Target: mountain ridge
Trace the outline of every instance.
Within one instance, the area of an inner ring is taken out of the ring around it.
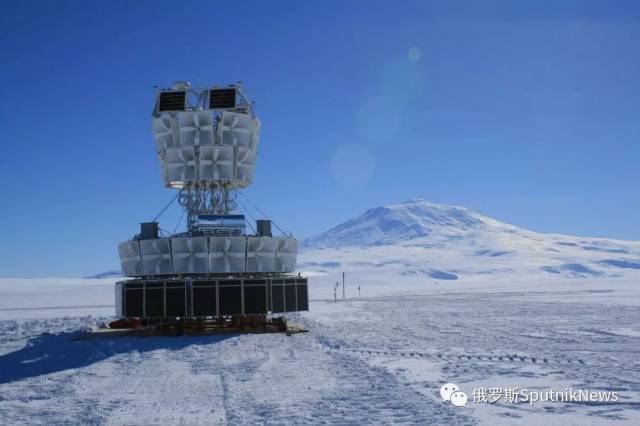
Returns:
[[[465,207],[430,203],[419,197],[402,203],[371,208],[356,217],[343,222],[316,236],[302,241],[298,262],[299,270],[306,273],[328,273],[347,270],[352,271],[373,269],[377,272],[390,271],[403,277],[427,276],[435,279],[452,280],[469,275],[525,273],[546,276],[582,277],[611,277],[640,269],[640,242],[600,238],[589,238],[558,234],[542,234],[502,222]],[[122,275],[115,269],[86,278],[114,278]]]
[[[406,277],[426,276],[436,279],[456,279],[460,277],[492,274],[496,276],[524,273],[530,276],[583,278],[614,277],[640,269],[640,242],[598,238],[589,238],[558,234],[543,234],[498,221],[468,208],[430,203],[422,199],[413,199],[402,203],[373,208],[301,243],[299,266],[303,272],[330,273],[339,270],[359,271],[374,270],[378,273],[387,272]]]
[[[348,220],[316,236],[307,239],[302,242],[303,247],[326,246],[333,247],[351,245],[381,245],[435,235],[459,235],[492,227],[507,232],[513,232],[520,229],[513,225],[498,221],[473,210],[464,207],[431,203],[420,198],[416,198],[402,203],[372,208],[358,216]]]

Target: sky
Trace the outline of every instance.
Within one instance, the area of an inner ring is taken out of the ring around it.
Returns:
[[[175,81],[186,80],[197,86],[242,82],[262,124],[255,183],[243,193],[279,225],[302,239],[322,232],[371,208],[417,198],[472,208],[496,219],[535,231],[640,240],[640,3],[631,1],[283,1],[54,1],[2,1],[0,30],[0,277],[84,276],[119,268],[117,244],[138,232],[138,223],[151,220],[175,194],[163,187],[150,128],[155,86],[168,87]],[[162,228],[174,230],[182,212],[175,204],[160,219]]]

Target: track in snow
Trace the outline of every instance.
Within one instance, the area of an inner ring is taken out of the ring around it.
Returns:
[[[636,424],[640,417],[640,334],[637,324],[640,307],[620,305],[605,307],[596,303],[565,303],[556,301],[557,294],[522,293],[460,294],[365,299],[339,303],[313,302],[312,311],[300,318],[312,332],[288,337],[280,334],[195,337],[128,338],[110,341],[70,341],[83,328],[99,325],[108,318],[68,318],[0,321],[0,423],[54,424],[83,423],[94,424],[200,424],[205,423],[266,424],[406,424],[543,423],[547,422],[591,424],[615,421],[619,424]],[[621,392],[619,404],[573,404],[505,405],[471,404],[461,409],[441,401],[437,392],[444,382],[455,382],[469,394],[473,387],[517,385],[522,388],[562,390],[565,386]]]
[[[47,321],[2,322],[0,327],[4,332],[3,345],[9,344],[7,337],[33,336],[34,330],[47,328],[62,333],[40,335],[31,338],[27,347],[0,355],[0,423],[55,424],[81,423],[96,424],[165,424],[169,423],[288,424],[430,424],[435,418],[456,424],[473,424],[473,420],[464,413],[442,403],[432,396],[426,396],[407,387],[385,368],[376,367],[344,354],[319,350],[320,343],[313,333],[288,337],[284,335],[249,335],[167,338],[129,338],[107,341],[71,341],[79,332],[62,331],[71,328],[64,319]],[[96,324],[101,320],[86,318],[69,321],[76,326]]]

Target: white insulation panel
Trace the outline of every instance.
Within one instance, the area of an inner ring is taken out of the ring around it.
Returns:
[[[121,243],[118,247],[124,276],[147,276],[173,274],[208,273],[275,272],[294,272],[296,265],[298,244],[296,239],[285,237],[193,237],[132,241]]]
[[[234,179],[234,151],[233,147],[221,146],[204,146],[200,148],[198,163],[198,169],[199,173],[198,180],[201,181],[205,180],[209,181],[214,180],[227,180],[229,181]]]
[[[270,237],[248,237],[247,242],[247,272],[273,272],[275,269],[275,257],[277,246],[277,239]]]
[[[298,245],[297,240],[294,238],[283,237],[285,238],[278,238],[276,255],[275,268],[275,272],[292,272],[296,269]]]
[[[256,118],[244,113],[225,111],[220,115],[212,111],[186,111],[182,112],[167,112],[154,119],[152,126],[164,182],[167,187],[180,188],[197,182],[204,183],[226,183],[232,188],[242,188],[251,184],[256,166],[260,124]]]
[[[239,113],[228,111],[224,111],[221,119],[217,127],[219,143],[223,145],[239,146],[247,148],[251,150],[256,150],[258,141],[260,124],[257,119],[247,114]]]
[[[209,257],[210,271],[215,273],[228,272],[245,272],[246,264],[246,237],[210,237],[210,248]]]
[[[180,146],[186,146],[213,144],[214,140],[213,114],[209,111],[188,111],[186,112],[180,112],[178,115],[180,138]]]
[[[142,260],[142,271],[144,275],[150,275],[169,274],[173,272],[171,256],[170,241],[169,239],[151,239],[147,240],[139,240]]]
[[[137,241],[128,241],[122,243],[118,246],[122,272],[126,276],[137,276],[142,275],[142,261],[140,253],[139,242]]]
[[[175,117],[170,115],[164,115],[154,119],[152,123],[152,129],[156,143],[157,152],[161,152],[166,149],[175,147],[178,145],[179,137],[178,126]]]
[[[208,248],[208,239],[205,237],[196,237],[192,238],[172,238],[171,241],[173,264],[173,273],[209,273],[208,259],[209,257]]]

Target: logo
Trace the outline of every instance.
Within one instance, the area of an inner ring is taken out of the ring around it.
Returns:
[[[462,407],[466,405],[468,398],[465,392],[461,391],[458,386],[452,383],[447,383],[441,387],[440,391],[440,395],[444,401],[449,401],[453,405],[457,407]]]
[[[504,388],[496,387],[476,387],[471,394],[474,403],[495,403],[502,399],[507,404],[529,403],[531,406],[538,402],[562,402],[566,403],[589,402],[617,402],[620,397],[618,392],[608,391],[598,391],[586,389],[579,390],[571,388],[565,388],[564,391],[546,390],[533,390],[517,387],[508,387]],[[467,394],[461,390],[456,384],[451,383],[447,383],[440,388],[440,395],[443,400],[450,402],[453,406],[460,407],[466,406],[468,399]]]

